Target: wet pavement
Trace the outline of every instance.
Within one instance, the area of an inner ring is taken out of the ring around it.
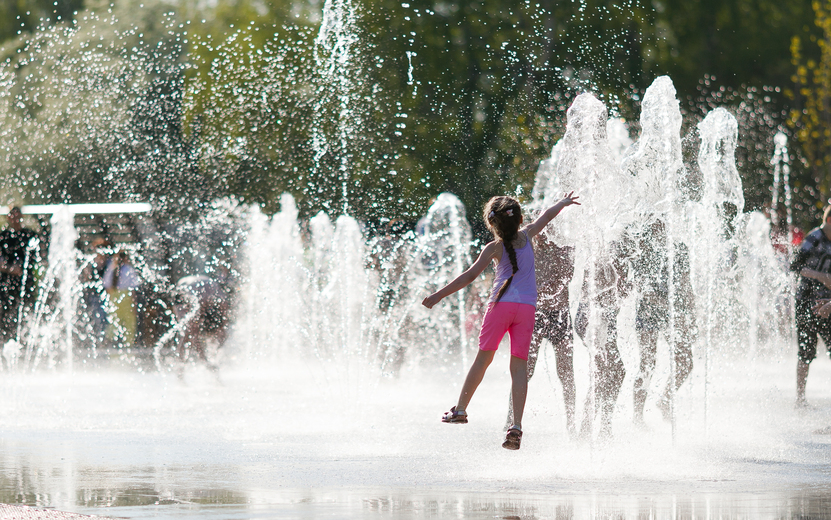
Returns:
[[[570,439],[563,424],[560,392],[555,373],[543,358],[531,386],[522,449],[515,453],[500,448],[509,387],[507,360],[498,357],[469,408],[469,425],[442,425],[438,419],[454,400],[463,376],[419,367],[394,379],[368,377],[369,371],[338,380],[336,367],[317,364],[227,366],[218,380],[202,367],[188,367],[183,381],[173,373],[141,372],[132,367],[23,374],[5,373],[0,386],[4,406],[0,414],[0,503],[35,507],[44,511],[123,518],[220,519],[299,518],[831,518],[831,376],[831,365],[821,358],[814,365],[809,383],[810,409],[794,409],[791,360],[783,357],[727,366],[708,375],[706,411],[704,407],[704,373],[678,394],[676,436],[650,400],[645,429],[631,424],[631,404],[624,388],[614,423],[614,437],[607,441]]]

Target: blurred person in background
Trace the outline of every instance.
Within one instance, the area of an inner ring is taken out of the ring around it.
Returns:
[[[36,262],[37,242],[36,233],[22,226],[22,213],[19,207],[15,206],[10,208],[7,217],[7,227],[0,234],[0,341],[5,344],[8,340],[17,339],[19,335],[20,318],[23,310],[23,306],[30,302],[35,291],[34,266]]]
[[[802,242],[790,266],[791,270],[799,274],[800,278],[795,300],[795,314],[798,348],[796,387],[796,407],[805,407],[807,403],[805,393],[810,363],[816,358],[818,337],[822,338],[827,347],[831,345],[831,319],[822,304],[831,298],[831,205],[825,208],[821,226],[809,232]]]
[[[594,428],[595,417],[600,416],[599,440],[608,440],[612,434],[612,418],[626,372],[618,346],[617,321],[623,301],[631,292],[628,261],[632,254],[631,237],[626,236],[623,240],[612,242],[595,257],[585,271],[580,301],[575,319],[575,329],[583,342],[594,355],[592,370],[593,382],[587,395],[584,408],[584,418],[581,428],[580,437],[586,439],[591,438]]]
[[[638,247],[633,263],[634,281],[637,287],[636,328],[640,351],[640,364],[634,383],[634,423],[644,425],[644,410],[651,379],[656,367],[658,337],[663,334],[672,347],[675,369],[658,401],[658,407],[665,420],[672,420],[672,397],[685,381],[693,369],[692,346],[697,338],[697,328],[695,316],[695,297],[692,286],[689,248],[682,242],[675,242],[667,236],[666,224],[662,218],[655,218],[637,239]],[[670,276],[669,246],[674,247],[674,260]],[[670,300],[671,293],[675,296]]]
[[[109,318],[110,325],[108,329],[107,337],[121,347],[132,347],[135,341],[137,320],[134,302],[134,290],[140,286],[140,278],[137,270],[133,267],[127,254],[124,250],[119,250],[112,258],[104,273],[103,280],[104,287],[108,294],[114,309],[113,313]]]
[[[109,323],[104,302],[105,289],[103,283],[103,279],[111,260],[110,255],[111,243],[106,238],[98,237],[92,241],[91,246],[94,256],[84,267],[81,273],[81,282],[83,287],[82,296],[90,327],[90,331],[93,341],[99,341],[104,334]]]
[[[195,353],[198,358],[203,361],[210,370],[218,371],[217,365],[209,359],[207,349],[209,341],[213,340],[218,348],[223,346],[227,338],[230,313],[230,305],[229,296],[218,282],[204,275],[192,275],[181,278],[177,283],[174,290],[174,310],[177,319],[182,325],[181,336],[178,345],[177,354],[182,362],[187,361],[191,352]]]

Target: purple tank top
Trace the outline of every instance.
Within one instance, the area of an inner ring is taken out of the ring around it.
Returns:
[[[537,289],[535,273],[534,250],[524,230],[526,242],[523,248],[515,249],[518,269],[510,285],[499,301],[521,303],[536,306],[537,298]],[[513,270],[508,253],[503,244],[502,255],[497,265],[495,278],[489,302],[494,302],[500,289],[505,281],[511,276]]]

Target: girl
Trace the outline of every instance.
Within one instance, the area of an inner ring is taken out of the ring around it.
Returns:
[[[472,283],[484,270],[491,261],[497,261],[494,285],[479,337],[479,351],[464,382],[457,405],[444,415],[441,421],[449,423],[467,423],[466,407],[485,374],[505,333],[510,331],[511,343],[510,371],[512,380],[512,398],[514,409],[514,420],[507,432],[503,447],[514,450],[519,449],[522,435],[521,424],[527,392],[526,367],[533,327],[537,295],[533,249],[529,241],[567,206],[578,203],[572,191],[553,206],[544,211],[532,224],[520,229],[523,219],[519,203],[511,197],[495,197],[489,200],[483,212],[485,223],[496,239],[487,244],[478,258],[471,267],[444,287],[423,300],[423,305],[430,308],[443,299]]]

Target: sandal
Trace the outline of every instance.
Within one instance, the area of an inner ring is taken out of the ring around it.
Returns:
[[[517,427],[514,426],[507,430],[506,434],[506,438],[502,445],[503,448],[511,450],[516,450],[520,449],[520,445],[522,436],[522,431]]]
[[[450,411],[445,413],[442,418],[442,422],[451,423],[464,424],[468,422],[466,412],[464,411],[457,412],[455,406],[451,407]]]

